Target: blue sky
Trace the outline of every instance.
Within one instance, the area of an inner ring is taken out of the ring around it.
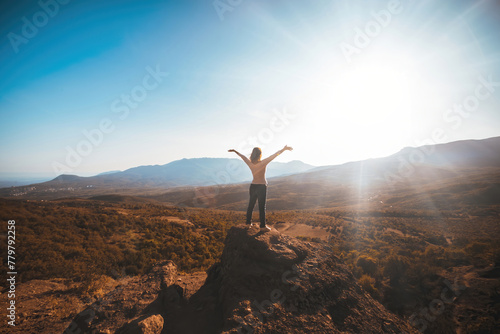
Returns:
[[[2,157],[0,176],[56,176],[61,173],[89,175],[110,170],[122,170],[139,165],[164,164],[177,159],[199,157],[235,157],[226,151],[233,147],[248,155],[253,146],[261,146],[266,156],[287,144],[295,148],[280,157],[281,161],[299,160],[316,165],[326,165],[392,154],[403,147],[473,138],[478,139],[500,135],[500,6],[498,1],[369,1],[297,1],[224,0],[216,1],[71,1],[41,0],[1,4],[0,87],[0,153]]]

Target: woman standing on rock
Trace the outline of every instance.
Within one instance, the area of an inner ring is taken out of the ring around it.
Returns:
[[[266,224],[265,211],[267,188],[267,182],[265,175],[267,165],[280,154],[287,150],[292,150],[292,148],[285,145],[285,147],[274,154],[263,160],[261,160],[262,152],[260,148],[256,147],[253,150],[250,159],[233,149],[228,150],[229,152],[233,152],[240,156],[245,163],[247,164],[251,171],[253,176],[253,180],[250,186],[250,197],[246,217],[246,224],[253,226],[251,222],[252,215],[257,199],[259,203],[259,215],[261,231],[270,231],[271,229]]]

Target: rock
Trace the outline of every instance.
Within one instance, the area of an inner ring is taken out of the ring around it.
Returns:
[[[173,261],[167,261],[157,264],[151,271],[149,277],[155,280],[159,277],[160,279],[160,288],[165,288],[175,283],[177,276],[177,267]]]
[[[177,266],[171,261],[164,261],[156,264],[147,274],[141,276],[123,278],[123,283],[119,285],[112,291],[107,294],[101,299],[91,304],[83,311],[76,315],[65,331],[67,333],[94,333],[107,330],[111,332],[123,329],[127,324],[132,323],[138,319],[144,319],[150,316],[161,313],[162,306],[158,299],[159,294],[166,290],[169,300],[173,299],[179,304],[183,294],[176,288],[168,288],[177,280]],[[151,293],[145,294],[146,290]],[[175,305],[172,301],[170,305]]]
[[[81,332],[96,332],[105,328],[120,334],[151,333],[205,333],[209,334],[248,333],[366,333],[419,333],[407,323],[391,313],[361,288],[347,266],[336,256],[335,251],[326,244],[304,242],[282,234],[275,230],[264,233],[239,225],[228,230],[221,259],[208,269],[205,282],[188,300],[185,296],[185,290],[177,284],[177,269],[173,262],[169,261],[156,265],[148,275],[132,279],[113,295],[109,293],[100,304],[95,316],[90,311],[75,318],[87,327]],[[123,317],[127,310],[134,310],[135,319],[130,320]],[[149,289],[153,294],[142,294]]]
[[[158,314],[157,315],[153,315],[139,322],[138,324],[142,331],[141,333],[148,334],[160,334],[163,328],[164,321],[162,316]]]
[[[263,233],[244,227],[233,227],[228,232],[220,262],[210,268],[205,285],[212,285],[217,298],[216,309],[220,315],[220,332],[225,333],[251,332],[256,333],[285,333],[298,332],[333,333],[418,333],[409,324],[388,311],[363,290],[347,267],[328,246],[315,243],[306,243],[281,234],[277,231]]]
[[[162,316],[158,314],[155,315],[151,315],[146,317],[139,318],[132,322],[128,324],[121,329],[116,332],[118,334],[158,334],[162,333],[164,321]]]
[[[162,289],[159,295],[159,299],[161,304],[161,308],[162,312],[166,312],[167,313],[171,310],[180,308],[184,302],[184,293],[183,288],[176,284],[171,285]]]

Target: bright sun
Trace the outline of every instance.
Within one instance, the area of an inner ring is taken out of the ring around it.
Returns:
[[[346,68],[341,74],[326,74],[321,78],[320,83],[309,92],[309,106],[311,110],[310,116],[314,119],[315,126],[313,130],[316,136],[319,131],[328,132],[333,140],[341,139],[348,143],[349,149],[360,155],[379,156],[394,153],[410,135],[411,129],[411,119],[414,112],[414,103],[419,84],[418,73],[405,63],[385,60],[381,61],[372,60]]]

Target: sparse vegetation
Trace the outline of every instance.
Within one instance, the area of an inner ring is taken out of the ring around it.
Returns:
[[[15,217],[16,221],[18,251],[16,260],[20,283],[33,279],[69,278],[79,281],[87,281],[103,275],[113,277],[142,274],[156,262],[165,259],[172,259],[182,271],[208,268],[221,254],[227,228],[241,220],[243,215],[211,210],[185,210],[161,205],[143,204],[134,205],[75,199],[69,200],[42,202],[7,200],[0,200],[1,219],[6,221]],[[4,232],[7,226],[3,225]]]
[[[231,226],[244,222],[244,213],[210,209],[186,209],[158,204],[78,199],[47,201],[2,200],[0,204],[1,220],[16,219],[18,253],[17,261],[20,283],[35,279],[68,278],[81,283],[79,293],[94,297],[100,294],[99,287],[113,278],[143,274],[156,262],[165,259],[173,260],[181,270],[186,272],[208,268],[221,254],[226,233]],[[480,215],[458,215],[451,212],[442,212],[438,215],[418,210],[400,211],[306,210],[274,211],[268,213],[268,222],[278,227],[287,224],[303,224],[322,231],[328,238],[297,236],[302,240],[315,243],[328,242],[349,267],[361,286],[390,310],[406,318],[425,307],[440,294],[444,285],[445,273],[467,266],[480,269],[499,261],[500,247],[497,241],[500,234],[497,208],[489,207]],[[493,313],[483,313],[468,324],[466,333],[477,333],[497,325]],[[451,322],[451,313],[448,309],[441,319],[431,325],[437,328]]]
[[[458,268],[476,268],[480,270],[499,262],[500,246],[498,242],[500,234],[499,209],[488,207],[479,216],[467,215],[458,216],[452,212],[442,212],[438,215],[425,211],[394,212],[372,211],[357,212],[353,211],[325,210],[285,211],[274,212],[269,219],[275,222],[284,221],[297,222],[323,228],[331,236],[328,242],[338,249],[339,254],[349,267],[361,286],[390,310],[408,319],[412,314],[428,307],[429,303],[439,297],[445,284],[446,274]],[[482,315],[468,325],[466,333],[478,333],[485,328],[495,328],[498,324],[490,311],[484,310]],[[429,325],[431,332],[444,332],[440,328],[453,332],[453,314],[449,310],[443,316]],[[488,293],[495,296],[495,290]],[[479,305],[467,305],[472,308]]]

